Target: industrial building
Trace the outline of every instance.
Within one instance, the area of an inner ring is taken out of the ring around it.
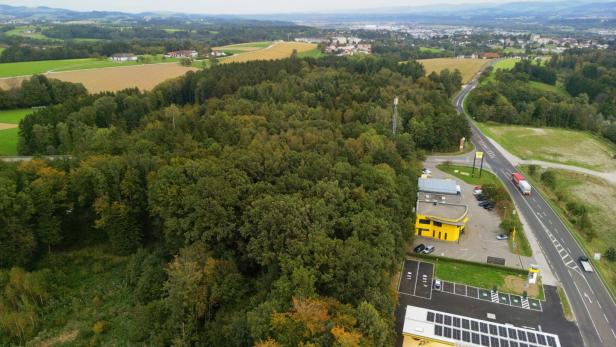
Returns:
[[[404,337],[403,347],[431,346],[435,347],[446,346],[466,346],[513,347],[535,347],[540,346],[561,347],[558,335],[542,331],[515,326],[504,322],[497,322],[494,318],[490,321],[477,319],[408,305],[406,309],[402,333]]]
[[[447,241],[457,241],[464,232],[466,224],[468,221],[468,206],[462,203],[460,188],[455,180],[447,179],[423,178],[418,179],[418,188],[416,210],[415,235],[434,238]]]

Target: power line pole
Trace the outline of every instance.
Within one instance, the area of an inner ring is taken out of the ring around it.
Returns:
[[[392,133],[395,137],[397,129],[398,107],[398,99],[397,95],[394,99],[393,107],[392,122]]]

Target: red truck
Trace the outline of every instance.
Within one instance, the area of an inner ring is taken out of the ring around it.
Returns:
[[[524,176],[517,172],[512,174],[512,181],[524,195],[530,195],[532,190],[531,186],[525,178]]]

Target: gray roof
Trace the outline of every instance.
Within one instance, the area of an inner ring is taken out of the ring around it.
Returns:
[[[437,193],[444,194],[452,194],[454,195],[458,193],[457,186],[457,182],[453,180],[449,179],[423,178],[418,178],[418,191],[421,192]]]

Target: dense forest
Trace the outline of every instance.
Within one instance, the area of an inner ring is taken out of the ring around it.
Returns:
[[[87,91],[83,85],[47,78],[43,75],[36,75],[27,80],[24,80],[19,87],[6,90],[0,89],[0,110],[44,106],[61,103],[77,97],[81,97],[86,95]]]
[[[394,340],[395,275],[411,235],[416,183],[423,151],[455,149],[461,137],[470,135],[467,121],[450,104],[450,94],[461,86],[459,72],[425,75],[422,66],[371,57],[304,59],[291,58],[286,60],[221,65],[169,81],[146,93],[136,90],[79,96],[37,111],[21,121],[19,151],[23,154],[70,154],[69,159],[0,164],[0,308],[0,345],[23,344],[34,337],[74,329],[74,345],[225,346],[390,346]],[[80,251],[96,244],[108,260],[91,264]],[[391,102],[396,95],[400,98],[398,133],[391,135]],[[65,259],[68,254],[79,254],[77,264]],[[94,273],[99,282],[83,281]],[[84,319],[77,307],[89,313]]]
[[[570,49],[564,55],[554,56],[548,64],[540,65],[527,61],[518,62],[512,70],[499,70],[492,74],[489,70],[482,78],[482,83],[469,96],[467,106],[470,113],[479,121],[491,121],[512,124],[558,127],[585,130],[601,134],[616,144],[616,53],[609,51]],[[529,82],[537,82],[555,86],[561,89],[560,93],[549,90],[529,86]]]

